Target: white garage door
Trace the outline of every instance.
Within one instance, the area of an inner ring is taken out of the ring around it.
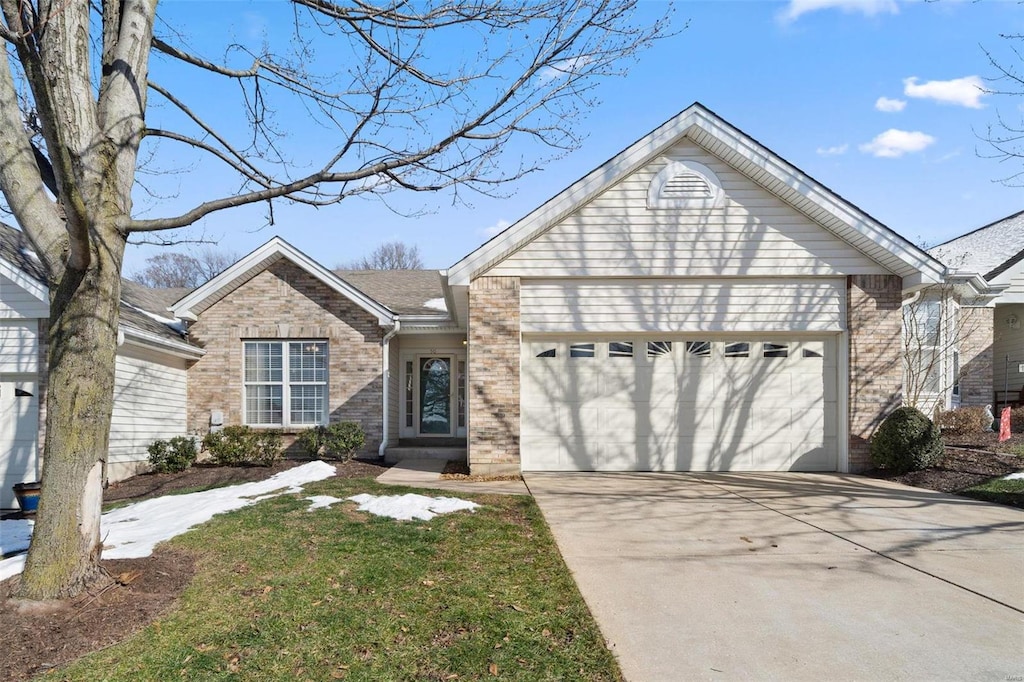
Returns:
[[[537,471],[830,471],[837,470],[837,384],[835,336],[812,338],[750,336],[725,339],[688,337],[636,338],[626,335],[616,338],[524,338],[522,360],[522,406],[521,439],[522,469]]]

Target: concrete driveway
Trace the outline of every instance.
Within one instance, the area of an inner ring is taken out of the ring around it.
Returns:
[[[1003,681],[1024,679],[1024,511],[854,476],[797,474],[526,474],[527,481],[586,600],[629,681],[713,679],[814,680],[962,679]]]

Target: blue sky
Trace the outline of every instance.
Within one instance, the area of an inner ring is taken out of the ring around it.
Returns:
[[[399,201],[407,209],[425,208],[426,214],[407,219],[373,199],[356,199],[325,209],[277,206],[275,226],[267,226],[262,206],[228,211],[211,216],[181,235],[206,237],[223,249],[245,254],[277,233],[330,268],[350,262],[390,239],[418,245],[427,267],[446,268],[487,239],[499,227],[511,223],[696,100],[915,243],[935,244],[1024,208],[1024,188],[1006,186],[997,181],[1024,168],[1024,159],[1004,163],[988,157],[992,150],[980,138],[999,116],[1018,122],[1024,117],[1024,98],[981,94],[978,87],[997,88],[985,49],[1020,67],[1001,33],[1024,33],[1024,5],[1016,2],[903,2],[895,0],[794,0],[790,2],[681,2],[676,5],[674,24],[680,32],[639,55],[626,76],[603,82],[597,93],[601,102],[579,126],[585,137],[581,148],[506,188],[506,198],[468,197],[471,206],[453,206],[450,195],[413,195]],[[195,25],[195,2],[173,2],[160,6],[167,20],[185,27],[191,42],[204,48],[225,35],[253,40],[270,30],[277,2],[202,2],[208,21]],[[145,179],[152,190],[172,197],[153,206],[147,217],[168,215],[202,197],[209,188],[232,187],[231,176],[209,163],[175,175]],[[135,271],[159,247],[130,247],[125,271]],[[331,140],[296,135],[293,157],[299,158]],[[278,120],[280,126],[302,130],[306,122],[299,116]],[[653,20],[666,6],[652,0],[641,7]],[[215,87],[198,96],[218,97]]]

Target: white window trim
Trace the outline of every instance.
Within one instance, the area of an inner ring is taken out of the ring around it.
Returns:
[[[685,160],[670,161],[655,177],[649,185],[647,199],[647,209],[707,209],[719,207],[724,203],[724,191],[715,173],[709,168],[701,163]],[[675,177],[685,173],[691,173],[701,176],[708,184],[711,191],[711,197],[693,199],[674,197],[663,197],[662,193],[667,183]]]
[[[242,343],[242,424],[256,428],[276,428],[280,429],[307,428],[328,423],[330,408],[329,396],[330,392],[330,350],[328,341],[324,339],[296,338],[276,338],[272,339],[245,339]],[[288,381],[290,343],[315,343],[324,345],[327,357],[326,379],[321,382]],[[246,365],[245,351],[247,344],[280,344],[282,348],[282,378],[280,382],[248,382],[245,375]],[[251,385],[278,385],[282,385],[282,423],[250,422],[248,418],[248,408],[247,387]],[[293,386],[324,385],[324,410],[319,421],[315,423],[291,423],[291,388]]]

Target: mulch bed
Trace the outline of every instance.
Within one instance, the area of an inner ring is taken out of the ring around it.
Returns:
[[[113,580],[92,592],[70,600],[48,603],[42,608],[22,609],[19,601],[10,599],[19,577],[0,582],[0,681],[23,681],[70,662],[90,652],[113,645],[145,627],[171,609],[196,572],[193,560],[186,552],[161,546],[149,558],[102,561],[102,567]],[[202,489],[266,479],[275,473],[306,463],[301,460],[283,460],[270,467],[220,467],[200,464],[180,473],[166,474],[143,474],[112,485],[105,492],[104,501],[136,501],[177,491]],[[338,478],[376,477],[389,466],[375,461],[353,460],[337,464]]]
[[[1024,470],[1024,434],[1012,434],[1008,441],[999,442],[997,433],[988,432],[957,437],[944,436],[945,456],[937,466],[928,469],[897,475],[878,469],[866,472],[867,476],[889,480],[911,486],[929,489],[941,492],[957,494],[991,479]],[[1011,495],[997,501],[1013,506],[1024,506],[1024,501],[1019,496]],[[964,493],[968,496],[976,496],[969,493]]]
[[[443,480],[454,480],[480,482],[499,481],[518,481],[523,480],[521,474],[499,474],[491,475],[471,474],[468,464],[464,461],[460,460],[449,460],[446,464],[440,477]]]
[[[123,501],[135,501],[183,490],[198,490],[263,480],[277,473],[315,460],[286,459],[277,461],[271,467],[245,466],[222,466],[200,463],[182,472],[161,474],[151,473],[139,475],[110,485],[104,494],[104,502]],[[343,478],[376,477],[390,466],[377,460],[351,460],[345,463],[338,463],[337,476]]]

